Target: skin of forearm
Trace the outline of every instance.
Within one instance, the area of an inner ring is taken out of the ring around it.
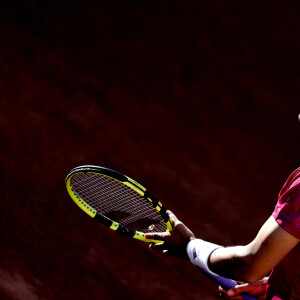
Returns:
[[[245,246],[241,246],[216,249],[210,256],[208,263],[209,268],[215,273],[234,279],[251,283],[261,279],[270,273],[270,272],[280,261],[284,257],[299,243],[299,239],[293,236],[280,227],[272,216],[271,216],[261,228],[256,237],[251,243]]]
[[[219,248],[214,251],[210,256],[208,263],[209,268],[214,272],[225,277],[247,282],[252,283],[262,278],[267,274],[262,274],[258,269],[254,267],[253,263],[255,255],[251,250],[253,250],[248,246],[234,246],[236,247]]]

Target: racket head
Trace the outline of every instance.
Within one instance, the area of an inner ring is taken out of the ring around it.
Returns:
[[[151,232],[164,232],[173,230],[173,225],[163,205],[158,201],[156,197],[140,184],[127,176],[113,170],[99,166],[89,165],[84,165],[72,169],[67,176],[65,181],[67,190],[70,196],[77,205],[80,208],[91,217],[114,231],[145,242],[153,242],[157,243],[162,241],[145,239],[145,234]]]

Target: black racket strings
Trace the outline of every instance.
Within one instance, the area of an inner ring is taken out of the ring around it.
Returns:
[[[99,180],[89,180],[85,185],[81,185],[83,181],[79,182],[79,187],[77,187],[77,192],[83,196],[87,203],[96,209],[105,208],[99,204],[105,204],[106,211],[109,211],[113,209],[129,208],[131,205],[135,204],[135,205],[139,203],[136,197],[138,196],[133,190],[129,189],[126,191],[123,187],[119,188],[119,186],[116,182],[109,180],[104,184],[105,177],[101,178],[102,180],[101,184],[99,184]],[[127,200],[126,203],[124,201],[120,202],[112,201],[114,199],[118,200],[122,199]],[[103,201],[99,201],[102,195]],[[83,180],[90,179],[90,176]],[[109,201],[105,201],[105,199]]]
[[[154,231],[165,232],[167,227],[160,213],[153,207],[151,203],[142,196],[122,183],[109,177],[94,173],[77,173],[71,179],[71,185],[75,193],[88,204],[103,215],[123,225],[145,233]]]
[[[156,230],[160,230],[156,224],[161,222],[156,217],[161,220],[159,213],[152,208],[151,204],[145,201],[145,199],[131,189],[116,181],[104,176],[95,174],[89,174],[93,177],[100,177],[93,180],[89,181],[90,177],[85,178],[80,182],[87,181],[80,190],[76,191],[81,194],[80,197],[97,210],[108,217],[119,222],[122,218],[122,224],[132,228],[142,230],[148,228],[149,231]],[[96,192],[97,197],[94,200],[94,192]],[[98,204],[106,204],[105,208],[101,205]],[[166,226],[162,223],[163,230]],[[84,191],[91,191],[85,194]],[[143,202],[144,206],[139,205]],[[146,203],[148,207],[144,207]],[[102,184],[105,180],[105,185]],[[99,183],[99,178],[101,179]],[[115,199],[115,201],[111,200]]]

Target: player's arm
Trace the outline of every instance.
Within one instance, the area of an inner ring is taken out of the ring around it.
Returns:
[[[195,238],[194,234],[170,212],[170,217],[174,224],[175,228],[174,232],[159,234],[147,234],[146,237],[150,239],[158,239],[164,242],[160,244],[151,245],[151,249],[161,251],[166,255],[180,256],[182,257],[186,256],[185,250],[187,247],[188,256],[193,263],[225,277],[240,280],[247,282],[254,282],[262,278],[272,270],[285,255],[300,241],[287,232],[278,225],[272,216],[270,217],[262,227],[257,236],[251,243],[245,246],[240,246],[224,248]]]
[[[271,216],[262,227],[253,241],[249,244],[245,246],[241,246],[224,248],[219,248],[212,252],[209,258],[208,263],[209,268],[214,272],[223,276],[249,282],[254,282],[264,277],[279,263],[281,259],[291,251],[297,244],[299,240],[280,227],[272,216]]]

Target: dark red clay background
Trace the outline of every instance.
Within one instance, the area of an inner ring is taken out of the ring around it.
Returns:
[[[249,243],[272,211],[279,191],[286,178],[299,164],[299,69],[299,11],[283,2],[253,4],[242,1],[208,1],[204,4],[197,1],[133,1],[129,4],[119,1],[88,1],[82,2],[49,0],[8,2],[1,10],[0,25],[1,42],[0,61],[1,187],[1,246],[0,287],[1,299],[152,299],[218,299],[217,287],[197,271],[190,263],[149,252],[145,244],[116,234],[100,226],[75,206],[65,190],[64,179],[71,168],[84,164],[101,165],[118,170],[139,181],[151,191],[201,238],[225,245]]]

